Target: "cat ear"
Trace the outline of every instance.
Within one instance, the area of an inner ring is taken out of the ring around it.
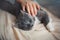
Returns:
[[[23,16],[25,12],[21,10],[20,11],[19,16]]]
[[[20,10],[20,13],[25,14],[26,12],[22,10]]]

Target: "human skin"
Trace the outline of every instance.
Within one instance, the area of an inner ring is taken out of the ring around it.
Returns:
[[[26,11],[25,9],[27,9],[27,11],[29,14],[33,16],[37,15],[37,10],[41,9],[40,8],[40,5],[38,3],[31,0],[17,0],[17,2],[19,2],[21,4],[23,11]]]

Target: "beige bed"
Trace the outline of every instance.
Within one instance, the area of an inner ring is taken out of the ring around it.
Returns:
[[[6,12],[2,10],[0,10],[0,39],[3,40],[3,39],[6,40],[60,40],[60,19],[59,19],[52,15],[47,11],[49,16],[53,19],[53,22],[52,22],[54,25],[55,30],[50,32],[44,28],[46,27],[43,26],[43,24],[36,24],[33,28],[32,30],[28,31],[24,31],[17,28],[13,26],[14,24],[15,17],[7,12]]]

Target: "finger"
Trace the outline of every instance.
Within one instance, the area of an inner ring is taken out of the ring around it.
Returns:
[[[24,12],[25,10],[25,6],[22,6],[23,10]]]
[[[38,10],[40,10],[40,6],[37,2],[36,5],[36,6]]]
[[[29,4],[31,15],[34,16],[35,16],[33,9],[32,3]]]
[[[30,11],[29,4],[26,4],[26,7],[27,11],[29,14],[30,16]]]
[[[33,4],[33,8],[35,16],[37,13],[37,9],[35,4]]]

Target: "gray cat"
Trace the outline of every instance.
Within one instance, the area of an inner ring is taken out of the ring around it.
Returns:
[[[5,0],[1,1],[3,0],[0,0],[0,9],[8,12],[15,16],[16,18],[15,24],[17,25],[19,29],[26,30],[31,30],[34,25],[35,20],[36,16],[37,18],[40,22],[44,24],[45,27],[49,22],[49,18],[46,12],[42,10],[43,9],[38,10],[37,15],[34,17],[33,17],[26,12],[28,11],[22,11],[21,5],[15,1],[13,5],[11,2]]]

